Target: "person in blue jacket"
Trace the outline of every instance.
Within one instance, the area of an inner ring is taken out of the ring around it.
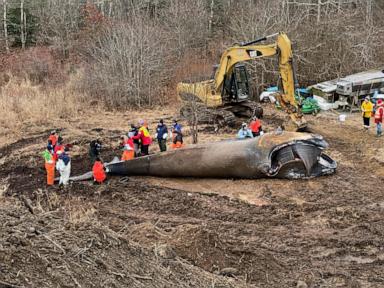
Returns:
[[[167,149],[166,143],[168,136],[168,129],[166,125],[164,124],[163,119],[160,119],[160,120],[157,126],[156,133],[156,137],[158,141],[159,147],[161,152],[165,152]]]
[[[242,123],[242,127],[241,128],[238,132],[237,137],[238,139],[253,138],[252,131],[248,128],[246,123]]]
[[[172,133],[174,131],[178,131],[182,132],[182,126],[179,124],[178,123],[177,119],[173,119],[172,129]]]

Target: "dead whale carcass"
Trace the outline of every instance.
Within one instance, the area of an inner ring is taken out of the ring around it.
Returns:
[[[253,179],[265,177],[290,178],[291,179],[315,177],[335,173],[337,163],[322,151],[329,146],[327,142],[319,135],[291,132],[283,132],[279,133],[267,133],[262,136],[245,140],[231,140],[193,146],[163,153],[155,154],[123,162],[107,164],[107,173],[117,175],[147,175],[165,177],[201,177],[224,178],[248,178]]]

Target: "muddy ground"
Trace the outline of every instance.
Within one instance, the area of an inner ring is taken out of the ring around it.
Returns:
[[[333,176],[314,179],[293,181],[273,179],[252,180],[182,179],[163,179],[152,177],[109,178],[106,184],[98,186],[88,182],[74,183],[67,189],[45,186],[45,173],[40,153],[47,137],[47,129],[36,127],[26,130],[23,136],[0,148],[0,287],[384,287],[384,185],[383,138],[375,138],[374,131],[362,132],[359,115],[348,115],[346,123],[338,123],[336,114],[328,113],[309,118],[311,130],[324,136],[330,145],[328,152],[339,164],[337,173]],[[121,117],[134,117],[129,115],[107,114],[102,122],[94,122],[89,118],[79,118],[63,126],[63,135],[67,142],[72,144],[72,174],[79,174],[91,169],[86,150],[90,139],[100,136],[104,143],[103,157],[107,160],[119,152],[115,145],[128,122],[121,123]],[[202,142],[232,137],[236,130],[215,134],[206,128],[199,133]],[[274,129],[273,115],[267,115],[265,127]],[[148,118],[154,123],[157,117],[152,114]]]

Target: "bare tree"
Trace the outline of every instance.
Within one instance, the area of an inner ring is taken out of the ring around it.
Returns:
[[[368,25],[372,25],[372,8],[373,4],[372,0],[366,0],[366,24]]]
[[[210,6],[209,23],[208,25],[209,35],[212,36],[212,25],[214,13],[214,4],[215,4],[214,0],[211,0]]]
[[[320,23],[321,17],[321,9],[323,4],[321,0],[318,0],[317,7],[317,23]]]
[[[8,35],[7,26],[8,25],[7,20],[7,0],[3,0],[3,26],[4,32],[5,44],[6,52],[8,53],[10,52],[9,47]]]
[[[79,32],[81,22],[83,19],[82,14],[84,5],[83,1],[77,0],[69,0],[65,1],[59,0],[46,0],[45,5],[38,6],[38,13],[40,22],[39,39],[41,43],[48,43],[61,52],[62,57],[67,57],[70,50],[76,42],[75,39]]]
[[[20,3],[20,36],[22,47],[22,49],[25,49],[26,37],[25,31],[26,25],[25,26],[26,18],[24,10],[24,0],[21,0]]]
[[[199,113],[198,104],[195,97],[190,97],[188,105],[189,105],[191,113],[190,117],[187,119],[189,124],[191,133],[192,141],[193,144],[197,144],[198,142],[198,131],[199,117]]]
[[[166,83],[167,71],[165,49],[166,40],[159,31],[157,26],[143,18],[134,18],[130,24],[115,25],[108,28],[101,35],[95,44],[90,45],[88,52],[88,56],[93,64],[89,68],[89,73],[85,74],[87,84],[86,89],[93,95],[102,99],[111,106],[125,106],[132,105],[136,106],[151,105],[161,89]]]

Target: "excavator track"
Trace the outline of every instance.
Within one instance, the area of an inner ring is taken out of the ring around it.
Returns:
[[[230,126],[230,127],[234,127],[236,123],[236,118],[234,114],[230,111],[219,109],[213,110],[214,112],[214,124],[218,124],[219,127]]]
[[[252,101],[245,101],[227,106],[227,109],[233,113],[238,117],[245,117],[250,118],[254,116],[258,116],[256,117],[261,118],[263,117],[263,110],[260,104],[256,102]]]
[[[195,118],[199,124],[207,124],[216,125],[219,127],[226,127],[224,126],[234,127],[236,124],[236,117],[243,117],[250,118],[255,115],[259,118],[261,118],[263,114],[263,110],[261,106],[257,103],[253,101],[245,101],[233,103],[229,103],[225,106],[214,108],[208,108],[205,104],[201,102],[197,96],[191,93],[179,93],[180,97],[184,103],[184,106],[180,109],[180,113],[181,117],[186,118],[189,122],[193,122]]]
[[[222,108],[217,108],[215,109],[206,107],[203,103],[186,103],[180,110],[180,115],[189,121],[193,121],[194,113],[199,124],[207,124],[218,125],[219,127],[230,126],[234,126],[236,122],[236,117],[232,112]]]

